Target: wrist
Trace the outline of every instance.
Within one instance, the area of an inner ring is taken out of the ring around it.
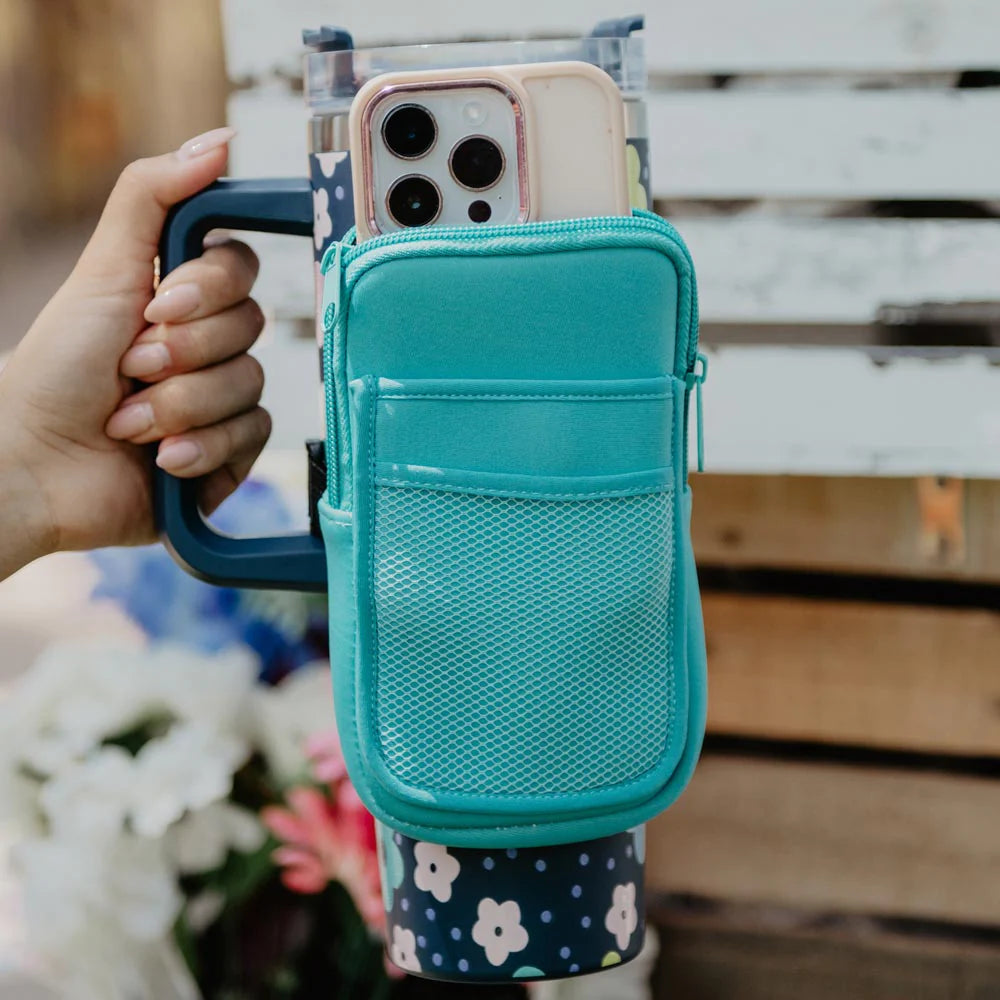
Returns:
[[[0,508],[2,515],[0,526],[0,580],[33,560],[57,550],[59,533],[51,515],[47,496],[14,435],[0,431]]]

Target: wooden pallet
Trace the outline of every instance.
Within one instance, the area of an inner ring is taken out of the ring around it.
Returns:
[[[988,0],[843,0],[836,4],[703,0],[698,4],[656,6],[648,12],[649,105],[655,203],[686,234],[699,274],[704,339],[711,361],[705,401],[708,474],[696,478],[694,526],[710,651],[710,732],[704,758],[685,797],[649,828],[650,915],[663,939],[656,994],[676,1000],[917,1000],[980,1000],[1000,994],[1000,614],[1000,344],[992,316],[1000,299],[1000,173],[996,172],[1000,7]],[[326,0],[224,0],[228,67],[239,88],[229,102],[229,117],[241,129],[233,164],[241,175],[304,173],[305,113],[298,91],[299,27],[331,19]],[[335,13],[361,44],[579,33],[610,13],[605,2],[363,4],[349,0]],[[261,294],[273,317],[276,343],[308,329],[313,300],[308,247],[265,239]],[[921,303],[945,303],[986,318],[964,325],[946,307],[943,322],[898,326]]]

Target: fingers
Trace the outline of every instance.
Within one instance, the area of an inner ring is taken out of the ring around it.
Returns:
[[[249,298],[215,315],[177,324],[159,324],[144,331],[121,359],[120,370],[122,375],[152,383],[160,382],[171,376],[204,368],[232,358],[249,349],[256,341],[264,326],[264,315],[255,301]]]
[[[128,262],[148,268],[156,251],[167,212],[170,207],[195,193],[219,177],[225,170],[227,159],[227,144],[236,132],[230,127],[208,132],[189,141],[174,153],[135,161],[126,167],[112,191],[97,227],[80,260],[79,269],[92,275],[114,275]]]
[[[236,304],[248,296],[258,273],[259,263],[255,253],[246,245],[236,240],[208,247],[201,257],[181,265],[163,279],[154,297],[145,310],[144,318],[150,324],[173,323],[205,317]]]
[[[204,514],[210,514],[229,496],[248,475],[257,456],[241,457],[225,465],[208,476],[201,487],[199,505]]]
[[[230,360],[192,373],[172,376],[125,399],[108,421],[105,430],[110,438],[142,444],[217,423],[254,408],[260,399],[264,383],[263,369],[255,359],[245,353]]]
[[[156,459],[157,465],[174,475],[186,478],[206,475],[225,466],[247,462],[247,471],[266,443],[271,429],[271,421],[267,410],[259,407],[214,425],[167,438],[160,443]]]

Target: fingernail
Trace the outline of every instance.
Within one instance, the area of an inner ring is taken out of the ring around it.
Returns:
[[[182,283],[167,289],[160,290],[146,308],[144,315],[145,320],[151,324],[177,321],[191,314],[201,302],[201,291],[195,283]]]
[[[202,454],[202,450],[195,442],[188,440],[183,440],[160,446],[155,462],[161,469],[177,471],[191,466]]]
[[[236,135],[236,130],[231,127],[223,127],[208,131],[188,140],[177,150],[176,154],[179,159],[188,160],[201,156],[229,142]]]
[[[128,350],[122,358],[120,369],[122,374],[128,377],[139,378],[155,374],[169,367],[172,359],[169,350],[164,343],[150,343],[137,345]]]
[[[149,403],[129,403],[114,413],[107,424],[106,432],[109,437],[120,439],[126,439],[134,437],[146,431],[153,426],[153,409]]]

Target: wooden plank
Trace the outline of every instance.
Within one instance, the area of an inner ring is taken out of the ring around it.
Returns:
[[[712,351],[704,407],[707,469],[719,473],[909,476],[944,475],[972,478],[1000,478],[1000,368],[973,354],[938,361],[906,356],[879,367],[859,350],[731,346]]]
[[[883,198],[1000,199],[1000,174],[992,168],[997,140],[993,125],[1000,115],[1000,90],[893,90],[847,91],[805,89],[798,91],[678,91],[653,93],[648,104],[654,191],[657,198],[755,199],[764,198],[854,199]],[[242,133],[239,147],[240,171],[261,174],[303,173],[305,149],[305,111],[301,96],[273,83],[258,89],[236,93],[229,104],[229,119]]]
[[[804,5],[793,0],[759,0],[751,5],[737,0],[704,0],[696,5],[652,5],[647,14],[647,51],[652,72],[673,74],[796,71],[925,71],[997,66],[997,53],[993,41],[1000,30],[1000,12],[991,0],[910,0],[889,4],[879,0],[852,0]],[[479,0],[456,5],[446,0],[426,0],[418,5],[397,0],[374,3],[346,0],[332,10],[327,0],[223,0],[230,70],[235,79],[258,76],[296,63],[300,52],[299,28],[329,22],[331,18],[351,29],[359,46],[500,37],[573,37],[585,32],[610,13],[605,0],[550,0],[546,5],[519,0],[498,4]]]
[[[672,198],[996,198],[1000,192],[1000,176],[993,168],[990,147],[998,133],[992,126],[1000,112],[1000,93],[994,90],[962,91],[906,90],[830,91],[805,89],[795,92],[724,91],[659,93],[651,96],[649,106],[652,163],[657,192]]]
[[[731,217],[727,218],[683,218],[676,221],[694,257],[699,279],[702,314],[707,322],[776,323],[870,323],[881,305],[929,302],[1000,300],[1000,221],[978,220],[800,219],[790,218]]]
[[[714,732],[747,737],[857,745],[912,751],[1000,757],[1000,614],[982,610],[934,608],[762,596],[705,593],[704,606],[710,670],[709,729]]]
[[[1000,482],[973,479],[964,483],[964,552],[929,549],[923,542],[917,482],[912,479],[790,476],[702,475],[694,479],[695,504],[692,528],[698,564],[837,571],[1000,582]]]
[[[1000,222],[989,220],[900,220],[784,218],[743,216],[726,218],[686,218],[677,220],[694,256],[699,275],[703,319],[708,322],[779,323],[869,323],[883,304],[928,301],[976,301],[1000,297],[996,277],[1000,270]],[[301,175],[306,168],[305,111],[299,96],[274,85],[233,95],[229,103],[229,120],[240,131],[233,143],[232,172],[234,176]],[[308,314],[312,308],[311,275],[299,265],[299,250],[292,245],[288,253],[296,258],[295,265],[280,263],[273,277],[265,267],[261,280],[264,296],[283,315]],[[667,185],[675,169],[688,175],[695,167],[684,165],[682,152],[653,176]]]
[[[872,921],[836,921],[794,911],[738,907],[721,907],[695,914],[653,899],[647,918],[659,934],[660,954],[654,975],[653,997],[692,1000],[878,1000],[901,997],[910,1000],[982,1000],[994,994],[1000,978],[1000,947],[993,944],[887,931]]]
[[[1000,819],[1000,782],[970,777],[706,755],[685,794],[672,808],[649,824],[647,839],[647,880],[651,891],[692,893],[721,899],[986,924],[1000,923],[1000,840],[995,836]]]

